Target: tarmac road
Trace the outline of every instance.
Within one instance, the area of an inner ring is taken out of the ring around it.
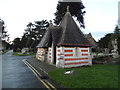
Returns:
[[[33,73],[22,61],[22,60],[27,59],[33,57],[31,56],[16,56],[12,55],[13,50],[12,52],[12,50],[2,56],[2,88],[46,88],[42,82],[36,78],[36,77]]]

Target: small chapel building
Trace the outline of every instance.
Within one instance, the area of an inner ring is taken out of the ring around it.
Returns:
[[[38,48],[36,56],[36,58],[42,61],[47,62],[51,64],[55,64],[57,66],[55,67],[66,68],[77,67],[87,65],[92,65],[91,50],[91,45],[87,39],[86,40],[85,36],[77,25],[73,18],[72,17],[69,11],[69,9],[67,9],[67,11],[63,18],[58,26],[50,25],[47,30],[41,41],[38,45],[37,48]]]

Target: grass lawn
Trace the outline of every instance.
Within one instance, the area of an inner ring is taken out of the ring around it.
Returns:
[[[58,82],[63,86],[67,88],[118,88],[118,65],[94,65],[90,67],[70,68],[72,69],[59,69],[51,71],[48,73],[50,77],[54,80]],[[68,70],[74,70],[74,73],[70,75],[65,75],[64,72]]]
[[[36,53],[31,53],[31,52],[27,54],[21,54],[21,52],[13,52],[13,55],[18,56],[27,56],[32,55],[36,55]]]
[[[0,53],[0,55],[7,53],[9,50],[10,49],[5,50],[4,52]]]

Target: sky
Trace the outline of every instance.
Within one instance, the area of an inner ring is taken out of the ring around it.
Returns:
[[[25,28],[26,30],[26,25],[30,22],[45,20],[45,19],[49,21],[49,20],[53,20],[55,18],[54,15],[55,11],[56,13],[56,8],[58,1],[59,0],[0,0],[0,17],[3,21],[4,20],[6,27],[7,25],[6,29],[10,35],[10,39],[11,41],[15,39],[14,38],[20,37],[23,35],[24,31]],[[108,33],[109,33],[113,32],[116,25],[117,25],[118,15],[118,1],[120,0],[82,0],[83,4],[85,7],[85,9],[86,13],[84,17],[85,21],[85,24],[86,28],[84,29],[80,29],[84,32],[82,33],[88,34],[90,31],[96,41],[101,40],[99,39],[103,37]]]

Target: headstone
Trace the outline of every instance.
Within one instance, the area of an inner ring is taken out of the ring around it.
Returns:
[[[112,52],[113,58],[118,58],[119,57],[118,52],[117,39],[113,39],[115,40],[112,40],[112,44],[113,48]]]
[[[108,54],[109,53],[109,49],[107,48],[105,48],[105,54]]]
[[[29,48],[24,48],[21,50],[22,54],[27,54],[29,52]]]

